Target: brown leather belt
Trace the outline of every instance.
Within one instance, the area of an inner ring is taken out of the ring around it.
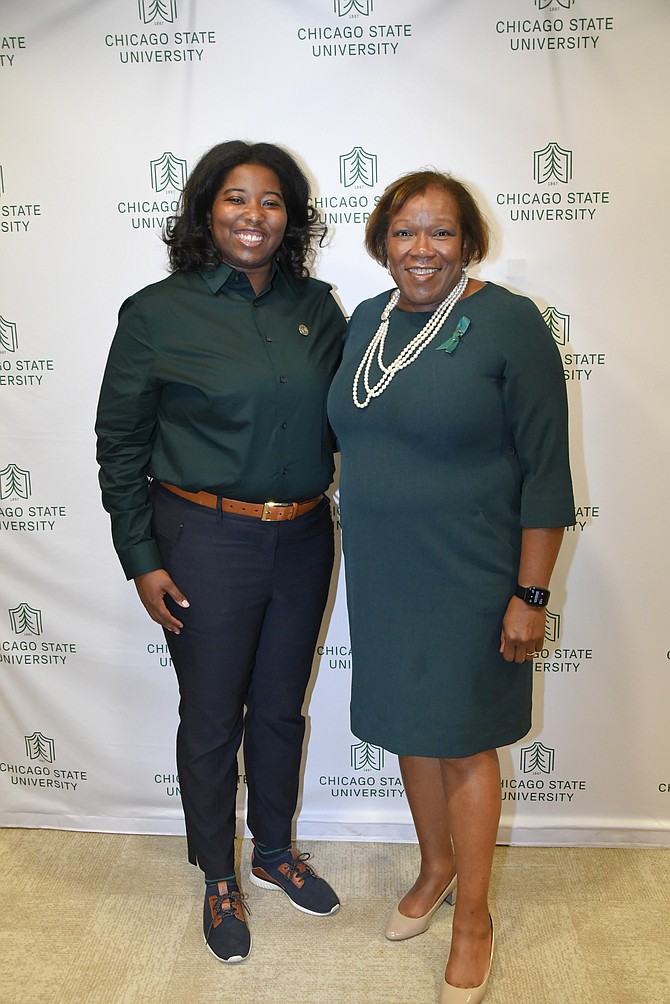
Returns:
[[[189,492],[168,483],[160,482],[161,486],[171,492],[190,501],[209,508],[256,518],[266,521],[282,521],[291,520],[308,512],[317,506],[324,496],[322,495],[301,503],[295,502],[279,502],[269,501],[262,504],[247,503],[222,497],[210,492],[202,491],[195,493]]]

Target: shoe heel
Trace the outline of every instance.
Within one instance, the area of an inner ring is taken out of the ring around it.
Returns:
[[[449,893],[445,899],[446,903],[453,907],[455,903],[457,895],[457,887],[453,887],[455,888]]]

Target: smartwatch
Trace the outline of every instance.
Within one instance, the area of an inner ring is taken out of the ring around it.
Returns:
[[[517,584],[515,592],[515,596],[519,598],[529,605],[537,607],[546,607],[550,596],[550,591],[536,586],[524,587]]]

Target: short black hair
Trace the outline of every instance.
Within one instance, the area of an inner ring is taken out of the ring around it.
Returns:
[[[453,197],[459,209],[459,222],[463,239],[464,264],[482,261],[488,253],[490,237],[489,227],[474,198],[466,186],[451,175],[431,169],[405,174],[387,187],[367,221],[365,232],[365,247],[369,254],[380,264],[385,267],[387,263],[387,234],[391,220],[411,198],[423,194],[431,187],[445,191]]]

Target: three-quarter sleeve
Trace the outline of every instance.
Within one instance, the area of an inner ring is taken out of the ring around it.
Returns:
[[[520,515],[521,526],[528,528],[568,526],[575,523],[575,512],[569,461],[567,395],[560,353],[537,307],[528,298],[516,296],[514,300],[514,315],[509,324],[503,380],[503,391],[506,414],[515,448],[523,474]]]

